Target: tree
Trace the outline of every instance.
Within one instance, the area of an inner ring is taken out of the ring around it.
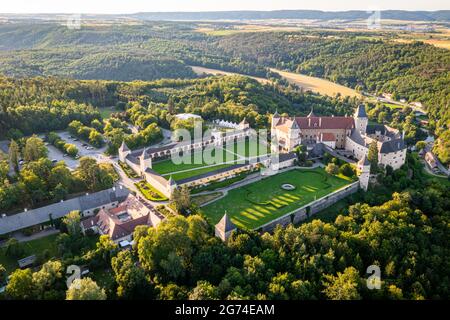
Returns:
[[[79,236],[81,232],[81,228],[80,224],[81,216],[79,211],[75,210],[70,212],[65,216],[63,217],[62,222],[66,225],[68,232],[71,237],[77,237]]]
[[[94,129],[90,131],[89,138],[89,143],[96,147],[101,147],[104,143],[103,137],[102,136],[99,132]]]
[[[148,281],[145,276],[143,269],[139,268],[134,261],[131,252],[127,250],[118,253],[117,256],[112,258],[111,263],[112,268],[115,274],[115,279],[118,286],[117,289],[117,297],[122,298],[131,299],[135,298],[139,299],[151,297],[152,289]]]
[[[7,276],[7,272],[3,265],[0,264],[0,286],[2,286],[6,283],[8,275]]]
[[[9,160],[15,171],[17,172],[19,167],[19,147],[16,141],[12,139],[9,148]]]
[[[349,177],[351,177],[355,175],[354,169],[353,168],[350,164],[346,163],[339,168],[339,172],[343,175]]]
[[[33,135],[33,136],[27,139],[25,145],[23,152],[24,160],[28,162],[33,161],[35,161],[39,159],[47,156],[48,151],[44,144],[44,142],[40,138],[35,135]]]
[[[112,177],[97,164],[96,160],[88,157],[83,157],[80,159],[80,163],[76,171],[76,174],[86,186],[90,191],[96,191],[112,187],[113,183]]]
[[[189,209],[191,205],[191,201],[189,188],[185,185],[184,185],[180,188],[175,189],[173,193],[172,194],[170,202],[175,208],[177,212],[179,212],[183,213],[188,209]]]
[[[328,174],[335,175],[339,172],[339,167],[335,164],[331,162],[326,166],[325,170]]]
[[[423,150],[426,146],[426,142],[424,141],[418,141],[415,146],[417,150],[418,151],[419,151]]]
[[[162,280],[169,281],[174,281],[182,279],[185,275],[190,262],[193,251],[191,240],[188,235],[189,225],[187,219],[181,216],[175,216],[168,219],[163,223],[159,224],[156,228],[149,228],[148,235],[141,237],[137,246],[139,260],[144,270],[158,275]]]
[[[374,141],[369,145],[368,155],[367,158],[368,160],[371,164],[371,172],[373,173],[377,172],[378,168],[378,148],[377,143],[378,142]]]
[[[349,267],[345,269],[343,273],[339,272],[338,271],[337,276],[331,275],[325,275],[325,279],[324,284],[325,288],[323,292],[328,299],[337,300],[350,300],[361,299],[358,289],[360,284],[360,280],[358,272],[354,267]]]
[[[210,283],[206,281],[198,281],[196,287],[192,289],[192,290],[189,294],[189,300],[215,300],[220,298],[218,292],[217,287],[214,286]]]
[[[32,271],[29,269],[22,270],[18,269],[11,274],[9,282],[6,288],[6,293],[10,298],[15,299],[32,299],[34,290],[33,289],[33,284]]]
[[[96,282],[89,278],[83,278],[81,279],[77,279],[73,281],[66,293],[66,300],[106,300],[107,297],[104,289],[99,287]]]
[[[71,144],[66,144],[65,147],[66,152],[69,156],[74,157],[78,154],[79,150],[78,149],[75,145]]]
[[[10,257],[17,258],[21,258],[24,253],[24,250],[21,244],[18,240],[14,238],[10,238],[6,243],[5,248],[5,255]]]
[[[35,292],[35,296],[41,299],[58,299],[63,297],[63,289],[65,284],[63,280],[63,269],[62,265],[60,261],[48,261],[43,265],[39,271],[35,272],[32,276],[33,284]],[[58,288],[60,290],[58,293]]]

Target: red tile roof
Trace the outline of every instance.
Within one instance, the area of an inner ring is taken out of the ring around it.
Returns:
[[[322,141],[336,141],[336,138],[334,134],[333,133],[329,133],[326,132],[322,133]]]
[[[354,128],[354,119],[351,117],[296,117],[295,119],[301,130],[302,129],[350,129]]]

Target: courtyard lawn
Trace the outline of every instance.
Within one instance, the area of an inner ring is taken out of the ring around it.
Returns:
[[[171,159],[169,159],[153,163],[152,168],[154,170],[167,178],[171,175],[174,180],[179,180],[195,176],[230,166],[237,162],[239,160],[243,160],[248,157],[254,157],[258,155],[264,155],[268,153],[268,149],[267,145],[261,144],[256,148],[250,148],[250,143],[247,138],[243,144],[238,146],[238,143],[220,148],[222,154],[216,159],[213,158],[217,155],[214,149],[209,153],[198,152],[186,155],[181,157],[182,163],[177,164]],[[208,156],[212,157],[207,161],[202,156]]]
[[[327,174],[322,168],[309,169],[298,169],[292,170],[269,177],[249,185],[234,189],[229,191],[227,196],[202,208],[201,211],[213,225],[221,219],[226,211],[234,224],[240,228],[245,229],[255,229],[295,209],[303,206],[351,183],[351,179],[347,180]],[[282,189],[281,185],[286,183],[295,186],[295,190],[289,191]]]

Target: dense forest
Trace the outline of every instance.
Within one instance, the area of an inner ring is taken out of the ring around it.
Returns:
[[[265,32],[235,33],[219,36],[198,32],[199,24],[184,22],[145,22],[135,25],[120,24],[107,26],[97,25],[84,26],[76,31],[52,23],[28,24],[0,24],[0,72],[8,76],[20,77],[53,75],[78,79],[135,80],[154,80],[163,78],[182,79],[197,77],[188,65],[196,65],[262,77],[276,76],[267,69],[273,67],[320,77],[363,91],[379,94],[385,92],[393,94],[394,99],[404,99],[409,102],[420,101],[427,109],[430,120],[429,128],[439,137],[437,151],[442,160],[447,161],[449,152],[444,138],[448,135],[450,116],[449,106],[450,96],[450,52],[421,42],[407,43],[392,42],[390,37],[383,33],[345,32],[312,30],[295,32]]]
[[[448,299],[450,295],[449,262],[449,212],[448,186],[430,181],[423,181],[418,188],[414,181],[423,179],[413,160],[406,168],[385,174],[382,188],[388,193],[398,189],[399,193],[392,194],[392,198],[383,203],[383,196],[378,197],[373,193],[360,194],[358,199],[375,204],[356,203],[330,223],[316,220],[285,228],[277,228],[273,234],[236,231],[226,244],[214,237],[212,228],[201,216],[194,214],[184,217],[180,215],[171,217],[157,228],[137,227],[134,235],[135,243],[132,249],[122,251],[106,236],[102,236],[93,246],[90,236],[81,235],[79,227],[79,215],[75,211],[64,218],[60,227],[63,232],[56,239],[58,256],[44,263],[40,270],[16,270],[11,275],[5,298],[12,299],[194,299],[386,299]],[[80,282],[66,290],[64,279],[64,268],[69,264],[87,265],[91,273]],[[366,268],[376,264],[381,270],[380,290],[369,290],[366,283],[367,277]],[[20,250],[20,244],[10,242],[6,245],[11,255]],[[414,178],[408,177],[408,172],[414,172]]]
[[[156,123],[168,129],[174,114],[185,112],[198,113],[208,120],[217,119],[240,121],[245,117],[255,127],[264,127],[268,124],[269,116],[277,110],[281,113],[287,112],[291,115],[306,115],[312,108],[322,114],[351,114],[357,102],[354,98],[341,99],[302,92],[289,87],[270,85],[263,85],[252,79],[240,76],[231,76],[186,80],[161,80],[150,82],[137,81],[131,82],[72,80],[53,78],[32,78],[22,79],[0,77],[0,124],[1,122],[0,136],[12,138],[23,135],[67,128],[70,122],[77,120],[86,125],[90,125],[93,120],[101,118],[97,108],[116,106],[118,119],[129,121],[141,128],[145,128],[152,123]]]

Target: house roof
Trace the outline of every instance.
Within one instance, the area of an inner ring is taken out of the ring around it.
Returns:
[[[357,107],[355,115],[359,118],[367,118],[366,109],[365,111],[365,106],[362,104]]]
[[[71,211],[77,210],[82,211],[99,207],[117,201],[122,201],[129,195],[129,190],[124,187],[116,187],[109,189],[60,202],[47,206],[26,211],[16,214],[1,218],[0,219],[0,234],[5,234],[50,221],[50,215],[52,219],[57,219],[63,217]]]
[[[334,134],[332,133],[325,132],[320,134],[322,135],[321,137],[322,141],[336,141],[336,138]]]
[[[101,209],[96,216],[83,221],[82,224],[85,229],[90,228],[95,225],[100,229],[103,234],[107,234],[113,241],[127,236],[133,233],[136,227],[140,225],[151,225],[151,222],[149,218],[150,212],[150,208],[148,207],[133,195],[130,194],[125,201],[119,204],[118,207],[109,209]]]
[[[225,233],[234,230],[238,228],[232,223],[232,222],[228,216],[227,213],[225,213],[221,220],[215,226],[215,228]]]
[[[403,140],[401,139],[394,139],[392,140],[386,141],[382,143],[381,142],[381,146],[379,150],[380,153],[385,154],[393,152],[396,152],[407,148]]]
[[[279,162],[282,162],[297,158],[297,155],[293,152],[289,152],[291,153],[280,153],[279,156]]]
[[[295,120],[301,129],[350,129],[354,128],[354,119],[351,117],[345,117],[339,116],[341,117],[296,117]]]

